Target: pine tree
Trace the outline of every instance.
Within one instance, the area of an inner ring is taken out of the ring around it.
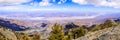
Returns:
[[[53,25],[51,33],[48,39],[51,40],[67,40],[67,39],[64,35],[62,28],[62,26],[58,24],[54,24],[54,27]]]

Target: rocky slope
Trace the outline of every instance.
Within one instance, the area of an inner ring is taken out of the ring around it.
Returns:
[[[84,36],[74,40],[120,40],[120,25],[116,27],[107,28],[102,30],[101,30],[93,32],[90,32],[88,33]]]
[[[3,37],[1,35],[5,36],[5,38],[9,38],[6,40],[10,39],[13,40],[17,40],[17,38],[15,34],[11,31],[9,29],[1,28],[0,29],[0,35],[1,33],[0,37]],[[1,26],[0,25],[0,27],[1,27]]]
[[[1,26],[11,29],[15,31],[20,31],[28,29],[33,29],[38,28],[36,29],[40,28],[48,26],[47,25],[47,23],[37,23],[35,24],[31,22],[26,22],[18,20],[12,19],[10,19],[0,18],[0,26]]]

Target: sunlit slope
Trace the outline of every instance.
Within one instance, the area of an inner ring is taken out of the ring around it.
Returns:
[[[0,34],[4,36],[6,38],[8,39],[6,40],[17,40],[17,38],[15,34],[11,31],[9,31],[9,30],[4,28],[0,28]],[[0,37],[1,37],[1,36],[0,35]]]
[[[120,24],[119,26],[108,28],[101,30],[93,32],[90,32],[88,33],[84,36],[74,40],[120,40]]]

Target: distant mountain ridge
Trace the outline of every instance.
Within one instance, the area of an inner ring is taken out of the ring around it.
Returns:
[[[15,31],[20,31],[28,29],[29,28],[23,25],[19,25],[18,23],[11,23],[14,22],[6,19],[0,19],[0,26],[1,26],[11,29]],[[18,22],[18,21],[17,20],[17,22]]]
[[[101,16],[98,17],[98,18],[94,18],[94,19],[84,19],[84,20],[76,19],[75,20],[74,19],[73,20],[71,19],[71,20],[55,20],[53,19],[53,20],[18,20],[18,19],[8,19],[6,18],[6,19],[5,18],[0,18],[0,26],[4,26],[17,31],[24,30],[24,29],[28,29],[28,28],[36,28],[39,27],[39,28],[46,27],[47,24],[49,26],[53,25],[54,23],[58,23],[64,25],[64,24],[70,23],[70,22],[73,22],[73,23],[78,24],[78,25],[81,24],[81,25],[93,25],[93,24],[100,24],[100,23],[103,23],[105,20],[109,20],[109,19],[115,19],[115,21],[119,21],[120,19],[119,19],[120,18],[119,15],[116,16],[115,14],[114,16],[110,17],[111,15],[105,16],[105,15],[102,16],[103,18],[101,18]],[[51,25],[48,24],[51,24]],[[105,17],[104,17],[105,16]],[[62,18],[62,17],[61,18]]]
[[[29,30],[33,29],[32,30],[36,28],[37,29],[42,30],[42,28],[47,27],[49,25],[46,23],[33,23],[29,21],[29,22],[22,21],[13,19],[10,19],[0,18],[0,26],[5,27],[11,29],[15,31],[20,31]],[[49,26],[51,26],[50,24]],[[41,29],[39,29],[39,28],[40,28]]]

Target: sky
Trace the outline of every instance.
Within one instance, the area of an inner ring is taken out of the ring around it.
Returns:
[[[89,12],[119,12],[120,10],[120,0],[0,0],[0,11],[6,11],[4,12],[9,11],[14,11],[23,12],[27,12],[34,11],[32,12],[37,11],[74,11]]]
[[[37,20],[41,19],[39,20],[43,19],[41,20],[46,19],[47,21],[47,19],[55,19],[53,18],[58,19],[56,18],[61,19],[61,16],[65,16],[67,17],[62,17],[63,19],[67,19],[69,18],[74,19],[72,18],[79,19],[86,19],[91,18],[89,19],[93,18],[103,15],[105,15],[109,13],[115,14],[116,12],[119,16],[120,14],[120,0],[0,0],[0,17],[2,17],[14,19],[21,19],[19,18],[23,19],[25,17],[29,19]],[[88,15],[90,16],[82,17],[80,16],[81,14]],[[56,17],[49,18],[43,18],[45,17],[52,17],[50,16],[54,16]],[[58,14],[52,15],[55,13],[60,13]],[[73,17],[68,17],[68,16],[72,16]],[[41,15],[44,16],[44,17],[43,16],[42,18]],[[91,13],[93,15],[91,16],[91,15]],[[39,16],[41,17],[37,17]],[[27,14],[28,13],[30,14]],[[70,14],[67,14],[68,13]],[[34,16],[36,17],[33,17]],[[57,17],[58,16],[60,17]]]

